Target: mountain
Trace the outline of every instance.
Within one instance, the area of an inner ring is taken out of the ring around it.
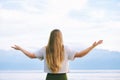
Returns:
[[[32,70],[43,69],[43,61],[41,61],[37,59],[31,59],[26,56],[19,51],[15,51],[11,50],[10,51],[0,50],[0,70]]]
[[[90,52],[90,53],[85,56],[81,58],[76,59],[75,62],[73,61],[74,62],[70,62],[71,67],[70,65],[70,67],[73,69],[120,69],[120,52],[115,51],[111,51],[99,49],[96,49]],[[75,65],[77,66],[72,66]]]
[[[75,60],[71,61],[70,62],[70,69],[120,69],[120,52],[112,51],[105,50],[101,49],[95,49],[93,50],[88,54],[85,56],[81,58],[76,58]],[[40,70],[42,69],[43,71],[44,65],[43,61],[41,61],[38,59],[31,59],[25,56],[25,55],[18,51],[11,50],[5,51],[7,50],[0,50],[0,70]]]

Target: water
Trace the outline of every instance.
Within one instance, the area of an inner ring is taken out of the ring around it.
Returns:
[[[120,80],[120,70],[72,70],[71,72],[67,74],[68,78],[68,80]],[[0,71],[0,80],[45,80],[46,76],[46,73],[45,73],[42,71]]]

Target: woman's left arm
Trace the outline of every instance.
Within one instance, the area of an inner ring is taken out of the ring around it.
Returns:
[[[80,57],[82,57],[89,53],[91,50],[103,42],[103,40],[99,40],[98,42],[94,42],[91,46],[87,48],[82,51],[78,52],[75,54],[75,58]]]

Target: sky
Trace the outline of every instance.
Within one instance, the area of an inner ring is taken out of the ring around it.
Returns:
[[[19,45],[27,49],[33,49],[41,47],[47,44],[49,36],[51,30],[56,29],[56,28],[61,30],[63,34],[64,43],[67,45],[78,46],[82,46],[86,47],[91,45],[94,41],[103,40],[103,44],[97,47],[97,48],[110,50],[111,51],[120,51],[120,36],[120,0],[0,0],[0,49],[5,50],[11,50],[10,46],[14,45],[15,44]]]

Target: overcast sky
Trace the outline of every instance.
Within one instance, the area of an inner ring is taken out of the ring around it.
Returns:
[[[22,46],[26,48],[35,48],[40,47],[46,45],[49,37],[49,34],[53,29],[57,28],[61,30],[63,34],[64,42],[66,44],[68,44],[76,46],[87,46],[91,45],[94,41],[98,41],[99,39],[103,39],[104,43],[96,48],[100,48],[110,50],[120,51],[120,0],[0,0],[0,49],[5,49],[9,50],[11,45],[17,44]]]

